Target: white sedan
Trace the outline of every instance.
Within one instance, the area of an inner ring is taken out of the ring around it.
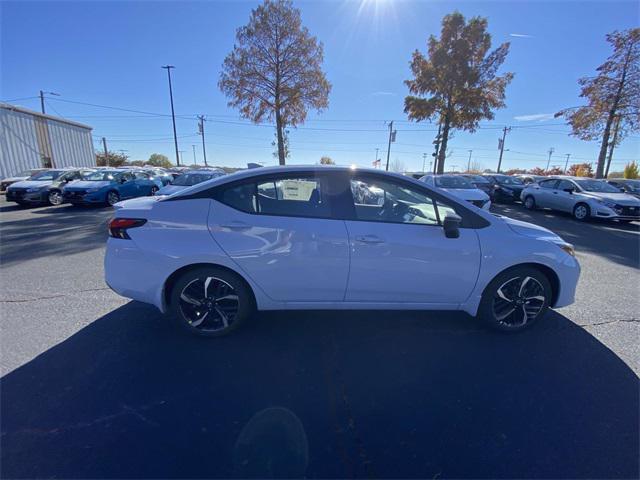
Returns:
[[[405,176],[377,171],[335,167],[289,166],[252,169],[210,180],[165,197],[139,198],[118,203],[111,224],[105,259],[106,282],[117,294],[154,305],[172,316],[176,323],[194,334],[217,337],[235,329],[257,310],[308,309],[337,309],[460,310],[480,318],[490,326],[507,332],[525,329],[544,315],[548,308],[571,305],[580,271],[572,246],[545,228],[497,216],[476,208],[450,194]],[[367,189],[366,203],[353,193]]]
[[[491,202],[489,196],[484,192],[476,187],[465,177],[458,175],[433,175],[429,174],[419,179],[431,186],[434,186],[473,204],[478,207],[486,210],[490,210]]]

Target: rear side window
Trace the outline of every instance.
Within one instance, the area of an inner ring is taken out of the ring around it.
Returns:
[[[539,186],[542,188],[551,189],[553,189],[555,185],[557,182],[557,180],[547,180],[539,182]]]
[[[319,178],[311,176],[301,176],[299,177],[273,178],[248,182],[223,189],[218,198],[221,202],[231,207],[248,213],[279,216],[290,216],[324,218],[328,218],[332,215],[326,194],[325,181]]]

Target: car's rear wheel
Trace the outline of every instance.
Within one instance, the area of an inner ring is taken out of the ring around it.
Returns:
[[[120,197],[117,191],[111,191],[107,193],[107,201],[108,205],[112,206],[120,201]]]
[[[506,332],[515,332],[523,330],[531,326],[547,312],[552,296],[552,290],[548,278],[536,268],[524,266],[510,269],[503,272],[491,281],[484,291],[478,313],[478,317],[485,321],[491,328]]]
[[[573,211],[573,215],[576,220],[582,221],[586,221],[590,216],[590,210],[589,206],[583,203],[579,203],[574,207]]]
[[[63,197],[62,192],[58,190],[53,190],[49,192],[48,199],[49,203],[54,206],[57,206],[62,204],[64,200]]]
[[[525,197],[524,201],[524,205],[526,209],[532,210],[536,208],[536,205],[534,197],[531,195],[529,195]]]
[[[191,333],[199,336],[214,337],[225,335],[235,330],[252,314],[255,309],[253,295],[246,283],[237,275],[226,270],[214,267],[202,267],[186,271],[175,283],[170,293],[170,313],[177,324]]]

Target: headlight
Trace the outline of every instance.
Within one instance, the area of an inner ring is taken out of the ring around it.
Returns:
[[[554,243],[560,248],[567,253],[572,256],[575,257],[575,250],[573,245],[569,243],[563,242],[552,242]]]
[[[604,205],[609,208],[613,208],[616,206],[615,202],[605,199],[600,199],[602,200],[598,200],[598,202]]]
[[[86,190],[86,193],[94,193],[100,190],[100,188],[91,188]]]

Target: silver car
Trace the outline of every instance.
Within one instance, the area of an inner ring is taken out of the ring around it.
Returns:
[[[521,200],[527,209],[546,208],[571,213],[575,219],[582,221],[592,218],[598,218],[616,220],[623,222],[629,222],[640,219],[640,200],[630,195],[623,193],[617,188],[601,180],[579,177],[559,177],[540,181],[536,184],[530,184],[521,192]]]

